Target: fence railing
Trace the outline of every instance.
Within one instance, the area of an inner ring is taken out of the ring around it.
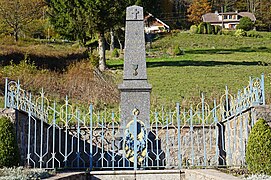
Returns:
[[[17,121],[17,137],[23,159],[25,164],[32,167],[47,168],[79,168],[102,169],[130,169],[171,168],[179,168],[195,166],[202,167],[225,165],[237,166],[245,164],[244,151],[249,132],[255,121],[252,117],[244,113],[252,107],[265,104],[264,87],[264,75],[259,78],[250,78],[249,85],[235,95],[231,95],[226,87],[225,93],[218,101],[214,100],[212,108],[205,102],[203,94],[199,104],[184,111],[177,102],[175,109],[169,112],[163,110],[151,112],[151,127],[146,127],[135,115],[133,120],[122,128],[118,113],[110,112],[95,112],[91,104],[86,111],[72,106],[67,98],[62,106],[48,100],[42,90],[39,97],[34,97],[29,93],[21,88],[20,83],[6,79],[5,92],[5,108],[13,108],[22,114]]]

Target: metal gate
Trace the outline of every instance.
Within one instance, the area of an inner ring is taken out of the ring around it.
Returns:
[[[87,168],[91,170],[96,169],[154,169],[196,167],[210,167],[222,165],[245,165],[245,145],[250,129],[253,125],[255,120],[252,116],[246,114],[252,106],[265,104],[264,89],[264,75],[259,78],[251,78],[248,86],[234,96],[228,93],[228,88],[219,101],[214,100],[211,107],[205,102],[203,94],[200,103],[184,111],[177,102],[175,110],[170,111],[163,108],[151,113],[151,120],[149,128],[134,115],[134,119],[123,127],[120,123],[119,113],[104,111],[96,112],[91,104],[88,109],[80,109],[71,105],[67,97],[63,106],[47,99],[43,90],[38,97],[34,97],[29,93],[21,88],[20,83],[6,79],[5,94],[5,108],[12,108],[16,110],[16,126],[17,138],[21,154],[22,163],[30,167],[47,168]],[[233,118],[235,123],[229,123]]]

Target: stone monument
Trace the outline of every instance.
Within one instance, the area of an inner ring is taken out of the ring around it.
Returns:
[[[150,114],[150,94],[152,87],[147,81],[146,60],[145,46],[144,25],[144,19],[143,8],[135,5],[127,8],[126,13],[125,45],[124,60],[124,68],[123,83],[119,85],[119,89],[121,93],[121,127],[125,127],[129,122],[133,121],[135,114],[138,120],[142,122],[146,128],[149,128]]]

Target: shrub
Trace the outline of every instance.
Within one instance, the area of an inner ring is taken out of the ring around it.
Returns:
[[[112,52],[112,57],[118,58],[120,55],[117,49],[115,47],[114,50]]]
[[[235,33],[233,34],[237,37],[243,37],[247,35],[245,30],[241,29],[237,29]]]
[[[264,119],[259,119],[252,129],[248,139],[248,141],[246,153],[246,160],[248,167],[248,169],[253,173],[258,174],[260,174],[258,173],[271,175],[271,129]]]
[[[177,56],[180,55],[184,55],[184,51],[177,45],[174,47],[173,54]]]
[[[193,34],[197,34],[198,30],[198,29],[197,25],[192,25],[190,28],[190,33]]]
[[[215,25],[214,28],[214,34],[219,34],[221,32],[222,28],[221,26],[217,25]]]
[[[205,33],[209,34],[213,34],[214,30],[213,29],[214,25],[213,27],[210,23],[206,23],[206,28],[207,32]]]
[[[240,19],[240,22],[238,26],[237,24],[237,29],[242,29],[246,31],[248,31],[252,29],[253,27],[253,23],[249,17],[244,17]]]
[[[256,32],[258,31],[253,30],[252,31],[248,31],[247,34],[248,37],[263,38],[263,36],[258,33]]]
[[[206,23],[203,22],[199,24],[198,27],[198,34],[206,34],[206,25],[205,27]]]
[[[18,146],[16,142],[15,132],[14,129],[13,124],[8,117],[6,117],[2,116],[1,118],[0,116],[0,141],[0,167],[7,167],[18,166],[19,162],[19,153]]]
[[[93,52],[90,56],[90,62],[93,67],[98,67],[99,65],[99,57],[94,53]]]
[[[55,173],[53,172],[47,172],[46,170],[42,169],[29,169],[21,167],[13,168],[5,168],[7,167],[0,169],[0,180],[8,180],[6,179],[13,180],[18,180],[35,179],[42,179],[47,178],[53,175]]]
[[[222,29],[221,31],[223,35],[231,35],[231,36],[235,35],[235,31],[227,29]]]

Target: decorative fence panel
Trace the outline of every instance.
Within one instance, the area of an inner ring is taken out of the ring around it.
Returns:
[[[254,124],[256,119],[251,113],[250,109],[254,106],[265,104],[264,89],[264,75],[259,78],[251,78],[248,86],[234,96],[229,93],[227,87],[224,94],[219,101],[214,100],[212,108],[204,101],[204,96],[202,95],[202,100],[198,105],[187,110],[182,110],[178,102],[174,111],[168,112],[164,110],[151,112],[151,120],[150,127],[146,127],[142,121],[138,120],[136,114],[133,120],[122,128],[118,113],[98,112],[94,111],[91,104],[86,111],[73,106],[69,102],[67,97],[65,103],[61,106],[47,99],[43,90],[38,97],[34,97],[29,93],[22,89],[19,82],[6,80],[5,93],[5,108],[14,108],[17,112],[16,128],[19,147],[23,164],[31,167],[46,168],[77,168],[102,169],[147,169],[196,167],[231,166],[245,166],[245,149],[250,129]]]

